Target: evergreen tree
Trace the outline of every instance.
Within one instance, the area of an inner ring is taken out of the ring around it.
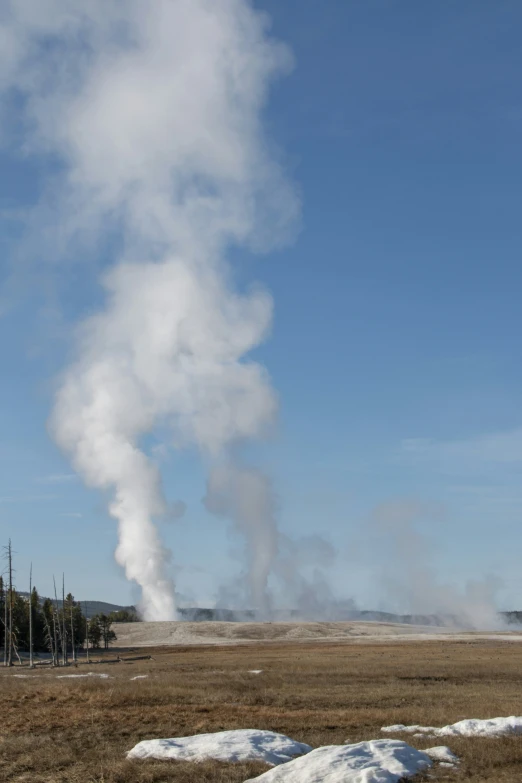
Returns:
[[[71,647],[70,637],[71,635],[71,612],[72,614],[72,628],[74,636],[74,643],[76,648],[81,647],[85,640],[85,618],[82,612],[80,603],[74,600],[74,596],[70,593],[66,596],[65,603],[65,611],[66,615],[65,620],[66,626],[68,630],[69,647]]]
[[[116,640],[116,635],[112,628],[112,620],[110,616],[103,613],[99,615],[99,621],[101,629],[102,638],[104,643],[104,649],[107,650],[111,642]]]
[[[42,613],[45,617],[52,628],[52,621],[53,609],[54,609],[52,600],[50,598],[46,598],[42,605]]]
[[[49,598],[46,598],[43,603],[42,608],[42,613],[45,629],[45,649],[57,656],[57,651],[55,648],[55,636],[54,632],[55,628],[54,619],[55,609],[53,601]]]
[[[122,610],[114,611],[110,612],[109,616],[113,622],[117,623],[120,622],[138,622],[139,618],[136,612],[131,610],[123,609]]]
[[[13,630],[13,641],[15,649],[24,651],[29,649],[29,622],[28,599],[21,596],[13,589],[11,598],[12,604]]]
[[[36,587],[33,587],[31,597],[32,616],[33,628],[33,648],[35,652],[42,652],[48,649],[46,637],[44,616],[43,615],[43,609],[40,603],[40,598],[38,593]]]
[[[90,619],[89,623],[88,636],[91,647],[95,649],[99,649],[102,637],[102,631],[100,623],[98,616],[95,616]]]

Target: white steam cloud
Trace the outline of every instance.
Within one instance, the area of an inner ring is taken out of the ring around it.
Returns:
[[[280,538],[275,518],[274,495],[269,480],[262,472],[246,466],[240,466],[230,463],[215,466],[211,472],[207,486],[206,507],[212,512],[233,520],[236,530],[244,537],[246,548],[247,578],[246,605],[255,610],[258,617],[267,618],[270,614],[271,605],[268,580],[276,562],[280,543]]]
[[[400,612],[410,612],[419,618],[424,615],[443,624],[482,629],[502,627],[503,621],[496,608],[496,594],[501,586],[501,581],[493,577],[470,580],[462,587],[440,580],[433,565],[434,540],[422,531],[421,522],[428,523],[431,534],[435,536],[442,509],[430,507],[413,500],[402,499],[387,502],[375,507],[364,529],[371,547],[369,562],[373,562],[384,595],[393,603],[388,607]]]
[[[60,167],[34,219],[46,219],[46,239],[69,254],[72,238],[100,246],[104,237],[117,237],[121,247],[117,261],[104,277],[106,306],[79,327],[74,357],[61,382],[50,424],[52,435],[88,485],[113,492],[109,513],[118,521],[119,537],[116,559],[142,588],[144,616],[151,621],[176,617],[174,590],[168,574],[168,557],[153,521],[168,512],[157,467],[140,447],[143,437],[158,425],[170,426],[176,446],[197,445],[212,467],[207,498],[208,507],[230,516],[247,541],[252,601],[261,609],[267,606],[267,578],[278,547],[270,489],[262,476],[233,462],[232,447],[238,441],[259,436],[273,421],[277,403],[264,368],[244,357],[266,337],[271,322],[272,300],[262,289],[243,294],[234,289],[223,253],[236,243],[263,250],[286,239],[299,212],[299,202],[264,140],[259,118],[270,81],[292,64],[287,49],[268,37],[266,20],[245,0],[88,0],[11,0],[0,13],[0,84],[5,102],[17,102],[22,112],[25,152],[50,154]],[[49,234],[50,215],[56,214],[54,230]]]

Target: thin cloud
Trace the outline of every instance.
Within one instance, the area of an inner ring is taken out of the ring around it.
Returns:
[[[74,473],[66,473],[62,474],[51,474],[46,476],[40,477],[36,479],[37,482],[43,484],[55,484],[68,483],[77,480],[77,475]]]
[[[0,503],[13,503],[36,502],[53,500],[59,497],[55,494],[50,494],[48,495],[32,495],[4,496],[0,496]]]
[[[522,428],[516,428],[512,430],[483,434],[465,439],[460,439],[441,441],[423,438],[402,440],[400,447],[400,456],[408,461],[423,462],[436,462],[442,467],[476,466],[507,464],[516,464],[522,462]]]

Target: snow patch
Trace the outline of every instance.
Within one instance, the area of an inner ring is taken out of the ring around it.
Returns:
[[[351,745],[327,746],[319,748],[302,757],[262,774],[246,783],[261,781],[265,783],[396,783],[403,778],[408,778],[432,765],[432,761],[426,753],[417,750],[403,742],[394,740],[374,740]]]
[[[261,761],[271,765],[277,765],[291,760],[297,756],[308,753],[312,748],[308,745],[297,742],[283,735],[268,731],[248,729],[244,730],[232,730],[178,738],[145,740],[139,743],[126,754],[128,759],[144,759],[148,758],[199,761],[210,759],[232,762],[247,761]]]
[[[398,724],[381,728],[381,731],[388,733],[409,733],[419,736],[429,735],[434,737],[447,736],[486,737],[498,737],[507,735],[522,734],[522,717],[510,716],[512,717],[500,717],[489,719],[467,719],[439,728],[426,726]]]
[[[56,677],[57,679],[72,678],[77,678],[96,677],[105,679],[109,679],[109,675],[105,673],[96,673],[90,672],[85,674],[77,674],[57,675]]]
[[[149,675],[137,675],[135,676],[130,678],[131,681],[148,678]]]
[[[249,670],[248,673],[255,674],[259,674],[263,672],[263,670]]]
[[[451,766],[455,764],[459,763],[459,758],[446,746],[437,746],[426,749],[422,751],[427,754],[430,758],[439,762],[445,763],[449,763]]]

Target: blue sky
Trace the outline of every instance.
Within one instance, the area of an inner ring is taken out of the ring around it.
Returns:
[[[521,71],[522,8],[518,2],[474,2],[444,3],[269,0],[255,4],[272,15],[274,35],[290,44],[295,56],[295,70],[274,87],[265,117],[268,132],[300,190],[303,204],[302,230],[293,245],[261,258],[237,252],[236,271],[241,285],[256,278],[269,288],[276,302],[272,338],[254,354],[268,368],[280,398],[279,430],[255,452],[272,477],[278,494],[280,527],[290,535],[320,533],[339,550],[330,577],[337,596],[354,597],[363,607],[390,607],[379,580],[382,556],[370,518],[374,507],[404,498],[419,504],[426,556],[441,581],[462,585],[469,579],[496,576],[503,581],[497,597],[502,608],[522,608],[522,586],[517,554],[522,544],[520,475],[522,448],[520,337],[522,130]],[[100,303],[97,276],[110,257],[94,265],[38,274],[19,260],[21,228],[7,216],[36,204],[55,163],[39,155],[24,157],[6,147],[0,152],[0,197],[2,264],[5,282],[0,343],[3,370],[0,391],[0,528],[2,540],[13,539],[20,588],[33,560],[36,583],[44,594],[63,569],[76,596],[128,603],[137,597],[112,559],[117,536],[102,495],[84,488],[45,432],[56,376],[68,358],[70,326]],[[179,589],[191,602],[209,603],[223,579],[240,568],[226,524],[207,514],[202,504],[205,477],[196,455],[171,452],[161,465],[167,495],[187,502],[185,518],[162,526],[162,534],[173,555]]]

